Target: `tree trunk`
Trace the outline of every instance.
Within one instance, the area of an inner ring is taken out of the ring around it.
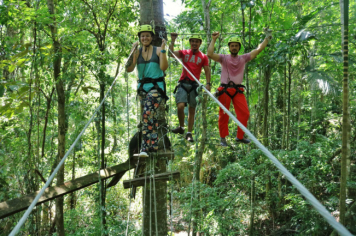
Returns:
[[[57,162],[58,164],[65,154],[65,136],[66,132],[65,125],[65,96],[64,83],[62,79],[60,79],[62,54],[57,31],[57,27],[55,15],[56,14],[55,7],[55,2],[52,0],[47,0],[47,4],[50,15],[51,14],[53,22],[49,26],[51,33],[52,40],[54,53],[53,63],[54,73],[54,80],[56,84],[56,88],[58,100],[58,150]],[[65,234],[64,226],[63,197],[59,197],[61,198],[56,199],[56,218],[57,234],[60,236],[64,236]],[[57,174],[57,185],[60,185],[64,183],[64,163],[59,170]]]
[[[290,60],[288,62],[288,111],[287,122],[286,139],[286,149],[289,150],[289,144],[290,130],[291,110],[291,76],[292,72],[291,71],[291,57]]]
[[[74,192],[70,194],[70,208],[71,210],[75,209],[76,203],[76,193]],[[72,180],[76,179],[75,178],[75,168],[76,156],[76,152],[75,150],[73,154],[72,169]]]
[[[106,232],[106,206],[105,208],[106,202],[105,204],[106,196],[106,189],[105,185],[106,181],[100,179],[99,183],[100,187],[100,200],[101,218],[101,222],[103,230],[102,235],[107,235]],[[105,101],[102,106],[101,125],[101,146],[100,165],[100,169],[104,169],[106,168],[105,159],[105,135],[106,131],[105,126]],[[100,88],[100,102],[102,102],[104,98],[105,94],[105,81],[101,81]],[[104,71],[102,71],[103,76],[104,75]]]
[[[195,179],[196,183],[195,186],[199,186],[201,165],[203,155],[205,147],[205,142],[207,138],[207,124],[206,119],[207,99],[207,95],[204,95],[203,100],[201,105],[201,109],[202,115],[201,120],[203,121],[203,125],[201,137],[200,141],[198,146],[198,140],[196,140],[196,147],[198,150],[195,157]],[[205,0],[201,0],[204,16],[205,25],[205,29],[207,41],[207,45],[209,45],[211,40],[210,23],[210,8],[211,0],[207,3],[206,4]],[[198,231],[199,214],[199,210],[194,212],[193,229],[193,235],[197,235],[199,230]],[[197,187],[196,191],[194,194],[196,199],[200,199],[200,194],[199,187]],[[197,137],[198,139],[198,134]]]
[[[283,98],[283,126],[282,143],[282,149],[286,149],[286,144],[287,128],[287,114],[286,110],[287,92],[287,71],[287,61],[285,61],[284,72],[284,81]]]
[[[252,236],[254,235],[254,216],[255,194],[255,175],[256,174],[252,173],[251,180],[251,189],[250,204],[251,202],[250,211],[250,224],[249,235]]]
[[[263,137],[263,143],[266,147],[267,146],[269,145],[268,128],[268,115],[269,93],[269,88],[271,73],[271,66],[268,65],[265,69],[264,74],[265,81],[264,88],[263,108],[263,129],[262,133]]]
[[[162,181],[157,184],[151,181],[151,183],[147,183],[143,188],[144,195],[143,198],[143,235],[147,236],[150,235],[157,235],[167,235],[168,232],[167,227],[167,183]],[[155,35],[152,42],[153,46],[160,46],[162,41],[160,37],[167,38],[163,15],[163,0],[154,0],[150,1],[144,0],[140,0],[140,25],[151,24],[155,30]],[[160,128],[158,130],[159,138],[167,135],[165,113],[165,103],[158,108],[158,121]],[[156,174],[161,173],[166,171],[166,160],[160,159],[153,163],[148,170],[150,175],[153,171]],[[163,138],[158,142],[158,151],[166,150],[165,145],[169,139]],[[157,218],[157,224],[155,223]]]
[[[349,177],[350,163],[350,111],[349,102],[348,63],[348,35],[349,13],[349,0],[340,0],[341,12],[342,31],[343,43],[343,56],[344,60],[343,65],[344,70],[343,77],[343,111],[342,134],[342,154],[341,163],[340,198],[340,223],[345,225],[346,200],[347,194],[347,182]]]
[[[161,45],[161,41],[160,36],[166,39],[167,39],[166,30],[164,23],[163,10],[163,0],[149,0],[151,1],[144,0],[140,0],[140,25],[145,25],[147,24],[152,25],[155,31],[155,35],[153,39],[152,44],[155,46],[159,46]]]

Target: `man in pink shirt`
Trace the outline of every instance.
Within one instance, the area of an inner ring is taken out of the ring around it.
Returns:
[[[185,119],[184,109],[187,104],[189,104],[188,115],[188,131],[186,135],[186,139],[190,142],[193,142],[194,140],[191,133],[193,128],[195,112],[196,103],[195,99],[197,95],[196,90],[198,84],[190,74],[183,67],[183,70],[179,80],[179,84],[175,90],[175,96],[177,107],[178,112],[179,126],[171,131],[174,133],[184,134],[184,117]],[[178,35],[177,33],[171,33],[171,43],[169,47],[172,52],[179,58],[181,58],[184,65],[199,81],[202,68],[204,68],[205,73],[206,77],[206,87],[210,92],[210,71],[208,57],[198,49],[202,43],[202,37],[199,35],[195,35],[191,36],[189,40],[191,49],[185,50],[174,51],[174,44],[176,39]]]
[[[265,31],[266,37],[262,43],[254,50],[249,53],[239,56],[238,53],[241,48],[241,41],[236,37],[230,38],[228,44],[230,52],[230,55],[216,54],[214,52],[214,47],[216,40],[219,36],[219,32],[212,33],[212,40],[208,48],[208,57],[213,60],[220,63],[222,68],[221,77],[221,83],[217,93],[219,101],[229,110],[231,101],[232,100],[237,118],[246,128],[249,117],[249,111],[246,99],[243,93],[245,88],[242,84],[245,64],[256,57],[267,45],[272,38],[272,32],[268,27]],[[220,107],[219,114],[219,130],[221,139],[219,143],[223,146],[227,146],[226,138],[229,134],[228,126],[229,116]],[[251,141],[244,138],[244,133],[240,127],[238,127],[236,141],[247,144]]]

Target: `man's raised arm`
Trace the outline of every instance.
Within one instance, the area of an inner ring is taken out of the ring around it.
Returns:
[[[174,54],[175,55],[179,58],[180,58],[180,56],[179,51],[174,51],[174,44],[176,39],[178,35],[177,33],[171,33],[171,44],[170,42],[169,48]],[[170,52],[169,55],[171,57],[173,57],[173,54],[172,56]]]
[[[214,47],[216,40],[219,36],[219,32],[214,32],[212,35],[212,39],[210,44],[208,48],[207,54],[209,58],[217,62],[219,62],[220,58],[219,54],[215,54],[214,51]]]
[[[272,39],[272,30],[268,28],[264,28],[264,32],[266,35],[266,36],[264,40],[261,44],[259,44],[258,48],[252,51],[251,52],[251,60],[257,57],[258,54],[263,51],[263,49],[267,46],[268,42]]]

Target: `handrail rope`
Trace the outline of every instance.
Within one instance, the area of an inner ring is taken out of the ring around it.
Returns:
[[[327,27],[342,26],[342,24],[340,23],[335,23],[333,24],[328,24],[317,26],[303,27],[297,28],[293,28],[283,29],[273,30],[273,32],[282,32],[296,30],[308,29],[321,28]],[[166,33],[167,35],[171,33],[176,33],[179,35],[188,35],[186,36],[193,35],[201,35],[205,33],[184,33],[170,32],[166,31]],[[239,33],[237,32],[220,32],[220,35],[239,35]],[[257,31],[253,31],[250,33],[260,33]],[[348,24],[351,25],[356,25],[356,23],[352,23],[354,24]]]
[[[333,216],[326,209],[302,184],[289,172],[267,148],[263,146],[247,128],[241,124],[241,122],[226,108],[208,91],[184,65],[173,52],[169,48],[169,50],[174,57],[186,70],[194,79],[206,92],[229,116],[246,134],[256,145],[273,163],[277,167],[281,173],[285,175],[286,177],[299,191],[309,202],[324,218],[329,224],[343,236],[353,236],[341,223],[337,222]]]
[[[55,175],[63,164],[66,159],[74,148],[76,144],[79,140],[83,134],[84,132],[92,121],[102,105],[106,99],[106,98],[115,84],[117,80],[119,77],[119,72],[105,95],[103,99],[83,129],[69,149],[64,156],[53,172],[50,176],[45,184],[35,198],[15,227],[8,236],[14,236],[19,231],[21,227],[24,223],[35,206],[39,199],[43,194],[46,189],[52,181],[55,176]],[[132,55],[135,50],[135,48],[130,52],[129,56],[126,61],[125,66]],[[99,174],[100,176],[100,172],[99,170]]]

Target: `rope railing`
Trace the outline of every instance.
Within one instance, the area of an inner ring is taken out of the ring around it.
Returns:
[[[105,101],[111,90],[116,83],[116,82],[119,77],[119,72],[105,95],[99,106],[97,107],[92,116],[87,123],[83,129],[64,156],[50,176],[45,184],[35,198],[24,214],[15,227],[8,236],[15,236],[19,231],[22,226],[25,222],[31,212],[46,189],[50,184],[59,170],[60,168],[64,163],[67,158],[74,148],[76,144],[79,140],[89,125],[93,120],[96,114],[99,110]],[[135,47],[130,53],[124,65],[126,65],[129,59],[132,55],[135,50]]]
[[[317,199],[296,179],[278,160],[266,147],[262,145],[252,133],[244,126],[241,123],[222,103],[220,103],[218,99],[214,97],[214,95],[210,93],[196,77],[188,70],[177,56],[172,52],[169,47],[169,51],[173,56],[184,68],[192,77],[199,85],[199,87],[203,88],[205,91],[224,111],[245,133],[256,145],[272,162],[279,170],[299,191],[309,202],[321,215],[340,235],[345,236],[352,236],[352,234],[341,224],[335,220],[335,219]]]

